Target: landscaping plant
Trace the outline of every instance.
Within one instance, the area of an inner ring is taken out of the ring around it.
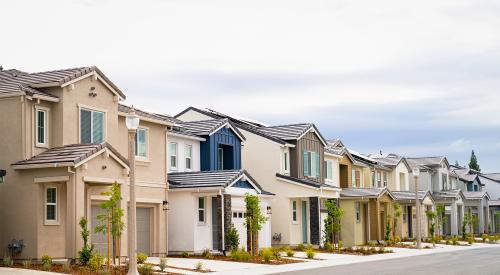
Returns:
[[[101,254],[97,252],[93,252],[91,256],[88,263],[88,267],[93,271],[96,272],[100,270],[103,264],[103,258]]]
[[[27,259],[27,260],[22,261],[22,264],[24,268],[29,269],[30,269],[32,265],[32,261],[31,259]]]
[[[82,217],[80,220],[79,224],[81,228],[81,236],[83,240],[84,244],[81,250],[79,252],[78,250],[79,260],[80,264],[86,266],[88,263],[92,254],[94,249],[94,245],[88,243],[88,240],[90,233],[87,227],[88,222],[86,218]]]
[[[315,256],[316,252],[313,250],[315,249],[309,248],[306,251],[306,255],[308,259],[313,259]]]
[[[166,270],[167,264],[167,259],[162,257],[161,259],[160,257],[159,267],[161,272],[164,272],[165,268]]]
[[[286,252],[287,257],[294,257],[295,253],[292,249],[288,248],[287,247]]]
[[[270,263],[271,257],[272,259],[273,254],[272,250],[269,248],[265,248],[260,251],[260,255],[264,261],[266,263]]]
[[[402,210],[400,204],[398,203],[394,203],[393,206],[394,219],[393,222],[393,227],[392,236],[394,240],[396,238],[397,228],[398,222],[402,214]]]
[[[259,197],[248,193],[245,196],[246,211],[247,215],[245,219],[245,224],[248,230],[250,239],[250,252],[252,256],[255,256],[258,249],[258,234],[262,227],[267,221],[267,217],[265,217],[261,210]]]
[[[298,243],[297,249],[301,251],[305,251],[305,245],[301,243],[299,245]]]
[[[436,207],[437,225],[438,226],[437,231],[437,235],[440,236],[441,236],[441,232],[443,232],[444,225],[448,222],[448,220],[446,216],[444,216],[445,211],[445,207],[444,204],[438,204]]]
[[[3,259],[3,265],[6,266],[12,266],[13,264],[13,260],[10,258],[12,257],[6,256]]]
[[[185,251],[183,252],[179,255],[183,258],[188,258],[189,257],[189,253]]]
[[[391,240],[391,218],[389,214],[386,219],[385,231],[385,235],[384,239],[387,243],[388,242]]]
[[[327,251],[332,251],[333,249],[333,247],[331,243],[329,242],[325,242],[324,246],[322,247]]]
[[[153,265],[149,264],[142,264],[137,267],[137,269],[140,275],[152,275],[154,274]]]
[[[240,242],[239,235],[237,230],[234,226],[234,224],[231,224],[231,226],[226,234],[226,241],[229,246],[230,246],[231,250],[238,249]]]
[[[148,255],[144,253],[138,253],[137,256],[137,263],[140,264],[144,264],[146,261],[148,257]]]
[[[204,257],[206,259],[213,259],[214,257],[211,252],[210,249],[206,248],[208,249],[204,249],[202,253],[202,257]]]
[[[195,266],[195,270],[198,271],[202,271],[203,269],[203,262],[200,261],[196,263]]]
[[[325,220],[324,230],[326,237],[326,241],[331,241],[335,250],[336,247],[336,241],[341,229],[341,225],[340,220],[344,214],[344,210],[336,205],[338,204],[333,200],[327,200],[325,204],[328,214],[327,218]]]
[[[431,235],[431,240],[434,241],[435,232],[435,228],[436,222],[435,224],[436,217],[436,213],[433,211],[428,210],[430,211],[426,211],[426,215],[428,220],[428,226],[429,226],[428,230],[430,237]]]

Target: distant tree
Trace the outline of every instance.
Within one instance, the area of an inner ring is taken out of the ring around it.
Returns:
[[[477,158],[473,149],[472,151],[469,164],[469,168],[477,171],[480,172],[481,170],[477,160]]]
[[[458,161],[455,161],[455,166],[460,166]]]

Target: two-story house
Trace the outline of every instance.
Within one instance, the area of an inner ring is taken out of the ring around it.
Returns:
[[[44,254],[57,258],[76,258],[83,244],[78,223],[83,216],[89,220],[91,232],[96,225],[96,216],[99,209],[98,204],[108,198],[101,193],[109,190],[110,185],[116,182],[122,185],[122,207],[127,211],[129,172],[127,139],[128,134],[125,124],[126,111],[118,103],[126,98],[122,91],[96,67],[81,68],[34,73],[11,70],[0,71],[0,108],[5,116],[0,121],[2,132],[0,166],[6,169],[4,180],[0,184],[0,191],[2,230],[0,237],[0,247],[6,248],[14,239],[23,240],[24,246],[22,253],[14,257],[38,259]],[[139,111],[141,122],[137,137],[137,148],[135,155],[137,162],[137,216],[138,250],[145,253],[164,252],[167,246],[165,213],[162,209],[163,202],[167,200],[166,158],[166,128],[172,125],[170,120]],[[127,229],[121,238],[121,255],[127,255]],[[101,250],[103,237],[93,234],[90,239]],[[155,150],[149,145],[155,143]]]
[[[275,198],[271,201],[272,211],[272,244],[278,246],[289,245],[293,246],[303,243],[308,243],[319,245],[324,238],[324,232],[322,225],[325,216],[324,207],[326,199],[338,199],[340,188],[333,178],[325,181],[325,174],[334,169],[332,162],[325,162],[324,150],[326,142],[315,125],[310,123],[276,126],[269,127],[257,122],[233,117],[218,112],[189,107],[175,117],[181,120],[192,121],[226,118],[233,122],[246,138],[242,151],[242,167],[246,170],[267,190],[275,194]]]
[[[265,191],[249,173],[241,168],[241,148],[246,138],[233,123],[226,119],[208,119],[210,120],[184,122],[180,120],[176,121],[176,126],[169,130],[169,150],[168,165],[170,190],[169,231],[169,252],[178,253],[185,251],[199,253],[206,249],[221,252],[229,250],[229,245],[225,240],[225,236],[231,226],[235,227],[239,234],[241,245],[247,244],[247,229],[245,225],[246,209],[244,197],[247,193],[259,196],[261,203],[261,211],[269,218],[259,233],[258,247],[271,247],[271,230],[270,201],[273,197],[272,193]]]
[[[393,170],[389,172],[389,180],[388,187],[395,199],[395,200],[401,207],[402,214],[398,221],[396,235],[402,238],[413,238],[415,237],[414,233],[416,229],[416,223],[415,192],[410,190],[410,184],[414,184],[411,168],[405,158],[396,154],[389,154],[385,155],[379,154],[369,155],[380,164]],[[425,211],[432,210],[434,209],[434,200],[430,191],[418,191],[419,201],[422,205],[421,218],[422,223],[421,230],[421,236],[426,237],[428,236],[428,230],[424,230],[428,227],[428,221],[426,217]]]
[[[488,231],[491,233],[496,233],[500,232],[500,173],[480,173],[479,176],[482,184],[484,185],[483,188],[490,196],[489,207],[490,224],[491,230]]]
[[[465,167],[451,165],[449,173],[451,178],[453,178],[452,183],[455,183],[458,189],[461,189],[464,195],[465,199],[464,203],[465,209],[464,213],[468,213],[477,218],[477,222],[473,226],[473,234],[480,234],[489,232],[490,223],[489,204],[490,197],[487,191],[483,189],[484,185],[478,172]],[[470,227],[466,227],[468,232],[470,231]]]
[[[435,205],[442,204],[445,208],[445,214],[447,222],[443,225],[443,230],[442,234],[447,235],[457,235],[460,233],[461,225],[464,215],[464,204],[465,198],[463,192],[455,186],[452,186],[452,182],[449,175],[449,164],[446,157],[439,156],[437,157],[416,157],[406,158],[407,161],[411,168],[420,168],[420,174],[418,178],[418,189],[421,191],[430,191],[434,200]],[[413,193],[415,190],[415,185],[411,183],[410,189]]]

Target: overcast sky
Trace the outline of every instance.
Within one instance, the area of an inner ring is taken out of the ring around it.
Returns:
[[[409,156],[447,155],[451,163],[466,163],[473,148],[476,152],[484,172],[500,171],[500,5],[498,1],[467,0],[409,1],[304,0],[300,1],[175,0],[139,1],[131,2],[98,0],[22,1],[3,1],[0,5],[2,24],[0,40],[0,63],[4,68],[37,71],[96,65],[127,94],[127,103],[156,112],[175,114],[188,106],[205,107],[262,121],[271,124],[315,122],[327,138],[341,138],[347,146],[364,153],[393,152]]]

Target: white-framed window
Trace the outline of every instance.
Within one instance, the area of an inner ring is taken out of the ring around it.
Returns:
[[[352,183],[353,187],[362,187],[362,175],[361,171],[357,169],[353,169],[352,172]]]
[[[308,151],[303,151],[303,172],[305,177],[309,177],[316,178],[320,177],[320,154],[316,152]]]
[[[218,155],[217,170],[223,170],[224,168],[224,149],[220,147],[218,149]]]
[[[92,109],[80,108],[80,143],[100,143],[104,142],[105,138],[105,113],[100,111],[90,110]]]
[[[206,210],[205,201],[205,197],[198,197],[198,222],[201,223],[205,223],[206,221]]]
[[[192,168],[192,149],[192,145],[185,145],[184,151],[185,157],[185,169],[187,170],[191,170]]]
[[[297,211],[297,201],[293,200],[292,203],[292,222],[296,223],[298,218]]]
[[[384,185],[382,186],[387,187],[388,181],[388,174],[387,172],[383,172],[383,183]]]
[[[442,190],[446,190],[450,189],[448,187],[447,175],[445,174],[443,174],[442,177],[442,187],[443,185],[442,189],[443,188]]]
[[[333,162],[329,160],[327,160],[323,163],[325,163],[325,178],[330,181],[333,180]]]
[[[289,174],[289,153],[290,152],[286,151],[284,152],[283,153],[283,170],[285,174]]]
[[[48,110],[44,109],[37,108],[36,111],[36,131],[35,129],[36,135],[36,146],[43,147],[47,147],[48,145]]]
[[[169,152],[170,168],[173,169],[177,169],[178,165],[178,144],[175,142],[171,142],[169,145]]]
[[[359,202],[355,202],[355,209],[356,223],[360,223],[361,221],[361,203]]]
[[[376,179],[377,187],[381,187],[382,185],[381,176],[381,172],[376,172]]]
[[[148,129],[146,128],[139,127],[136,132],[135,155],[136,157],[146,159],[148,156],[148,140],[149,136],[148,133]]]
[[[57,224],[58,222],[58,196],[57,187],[53,187],[51,186],[45,188],[45,224]]]
[[[403,210],[402,213],[403,211],[402,215],[403,223],[406,223],[407,222],[408,208],[407,206],[403,206]]]

